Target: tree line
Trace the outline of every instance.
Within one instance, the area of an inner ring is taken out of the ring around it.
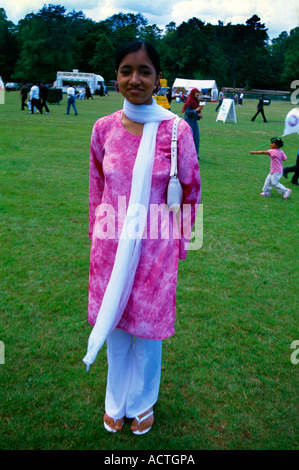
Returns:
[[[288,90],[292,81],[299,78],[299,26],[288,33],[284,31],[270,42],[266,27],[258,16],[254,15],[243,24],[223,24],[220,20],[217,25],[212,25],[194,17],[178,26],[172,21],[162,30],[154,24],[149,24],[147,19],[141,14],[130,14],[118,13],[105,20],[96,22],[88,18],[80,11],[67,12],[63,5],[44,5],[37,13],[28,14],[16,24],[8,20],[4,9],[0,7],[0,74],[4,81],[32,81],[36,79],[51,83],[55,80],[57,70],[70,71],[74,69],[84,72],[92,72],[102,75],[107,82],[115,78],[114,67],[114,53],[121,44],[137,39],[151,42],[157,49],[161,57],[163,76],[171,86],[175,78],[204,79],[215,79],[218,86]]]

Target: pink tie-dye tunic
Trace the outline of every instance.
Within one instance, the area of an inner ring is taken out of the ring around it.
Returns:
[[[95,324],[104,294],[112,271],[120,233],[119,228],[123,222],[123,208],[127,208],[131,189],[132,173],[141,137],[130,134],[123,126],[121,120],[121,110],[113,114],[100,119],[95,123],[91,137],[89,208],[89,235],[91,239],[88,318],[91,325]],[[161,240],[161,230],[157,236],[151,230],[149,222],[142,243],[140,259],[131,293],[118,327],[127,331],[133,335],[150,339],[164,339],[174,334],[174,325],[176,306],[176,291],[178,260],[186,257],[186,245],[184,237],[165,237]],[[184,190],[183,204],[191,204],[194,212],[194,206],[200,202],[200,172],[191,127],[181,119],[178,132],[178,175]],[[166,192],[169,179],[171,155],[170,148],[173,120],[161,122],[157,133],[156,150],[153,170],[150,203],[153,208],[166,203]],[[102,238],[105,222],[108,235],[106,239]],[[161,206],[168,212],[167,206]],[[170,226],[174,223],[170,217]]]

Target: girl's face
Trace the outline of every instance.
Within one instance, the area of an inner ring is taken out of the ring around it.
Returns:
[[[270,142],[270,145],[272,149],[274,149],[279,148],[275,142]]]
[[[154,88],[161,77],[161,73],[157,74],[155,68],[146,51],[142,48],[135,52],[130,53],[126,55],[120,64],[116,74],[119,90],[124,97],[132,104],[139,105],[150,105],[152,102],[152,96]]]

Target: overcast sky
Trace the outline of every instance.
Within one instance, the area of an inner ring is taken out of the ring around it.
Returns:
[[[282,31],[288,31],[299,25],[299,0],[289,0],[285,2],[281,0],[187,0],[99,0],[64,0],[47,2],[43,0],[0,0],[0,6],[5,9],[8,19],[16,23],[28,13],[36,13],[46,4],[62,5],[69,11],[83,11],[86,17],[98,22],[120,12],[127,13],[140,13],[148,20],[149,24],[155,24],[162,29],[167,24],[173,20],[177,26],[195,16],[206,23],[217,24],[219,19],[225,23],[237,24],[244,24],[252,15],[257,14],[268,29],[269,38],[277,38]]]

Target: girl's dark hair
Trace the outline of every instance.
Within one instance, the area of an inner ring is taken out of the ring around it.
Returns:
[[[284,145],[282,140],[280,140],[282,139],[278,137],[274,137],[270,139],[270,140],[271,143],[275,143],[279,148],[283,147],[283,145]]]
[[[136,52],[141,49],[144,48],[147,54],[154,66],[157,76],[161,70],[160,59],[159,55],[155,48],[149,43],[141,41],[134,41],[127,44],[123,47],[117,51],[116,55],[115,64],[115,70],[118,71],[119,66],[125,56],[131,53]]]

